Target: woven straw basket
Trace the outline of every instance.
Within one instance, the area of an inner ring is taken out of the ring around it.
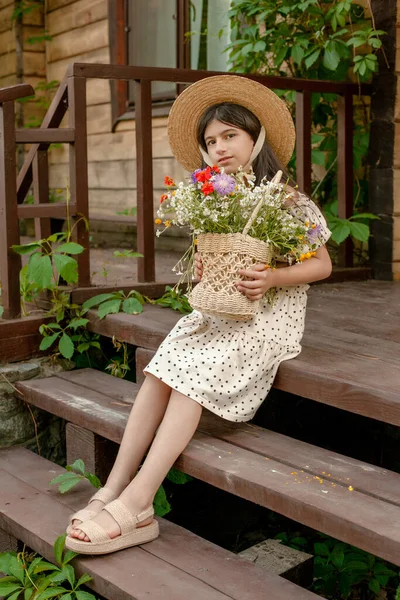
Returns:
[[[264,201],[263,198],[255,208],[242,233],[225,234],[211,233],[199,234],[197,248],[202,260],[203,268],[203,274],[201,280],[188,296],[188,300],[193,308],[201,312],[216,315],[228,319],[241,320],[245,321],[253,318],[259,308],[260,301],[252,301],[238,291],[235,285],[241,278],[238,271],[250,269],[253,264],[260,263],[269,263],[273,255],[273,251],[271,245],[247,235]],[[283,172],[279,171],[271,181],[278,183]]]

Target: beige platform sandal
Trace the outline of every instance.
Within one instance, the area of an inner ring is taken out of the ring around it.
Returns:
[[[68,536],[66,540],[65,548],[81,554],[108,554],[126,548],[147,543],[157,538],[159,534],[159,528],[158,521],[154,520],[148,525],[141,527],[137,527],[137,524],[144,521],[155,514],[152,506],[137,515],[132,515],[125,505],[118,498],[103,508],[114,518],[120,529],[122,534],[115,538],[111,539],[103,527],[95,522],[90,520],[79,525],[79,529],[83,532],[90,538],[89,542],[82,541]]]
[[[73,514],[69,519],[67,530],[66,530],[68,535],[73,529],[73,521],[78,520],[82,522],[85,522],[95,517],[103,508],[102,506],[100,510],[95,511],[87,507],[80,510]],[[105,505],[111,502],[115,499],[117,495],[111,490],[105,487],[98,490],[89,500],[88,505],[89,506],[91,502],[95,500],[103,502]]]

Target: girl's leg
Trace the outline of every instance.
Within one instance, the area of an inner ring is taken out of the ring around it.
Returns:
[[[154,437],[156,431],[165,413],[171,393],[171,388],[153,376],[148,375],[142,385],[132,408],[115,463],[108,478],[105,486],[119,495],[130,482],[136,473],[141,462]],[[92,501],[89,507],[95,511],[100,511],[104,504],[99,501]],[[74,521],[76,527],[79,521]]]
[[[121,494],[119,498],[133,515],[140,513],[151,505],[157,491],[171,467],[190,441],[196,431],[202,411],[201,405],[176,391],[172,390],[168,406],[161,424],[146,459],[137,475]],[[112,539],[120,534],[119,528],[109,513],[103,511],[92,520],[104,527]],[[71,534],[72,536],[85,541],[89,541],[88,537],[77,528]],[[139,524],[143,526],[151,522],[151,518]]]

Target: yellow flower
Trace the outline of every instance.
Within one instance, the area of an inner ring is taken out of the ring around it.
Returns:
[[[298,238],[299,240],[303,240],[303,237],[305,236],[299,235]]]
[[[164,223],[167,228],[171,226],[172,224],[173,223],[169,220],[166,220],[165,223]]]
[[[354,491],[353,485],[352,487],[351,484],[348,488],[349,491]]]
[[[305,221],[305,226],[308,227],[309,227],[309,221]]]
[[[197,246],[198,244],[198,240],[196,237],[194,240],[194,245]]]
[[[156,219],[155,220],[155,224],[160,225],[162,222],[163,221],[159,218],[158,218]]]
[[[313,229],[317,228],[316,227],[316,224],[312,224],[311,227]]]

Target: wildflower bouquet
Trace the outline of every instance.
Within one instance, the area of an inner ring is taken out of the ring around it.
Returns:
[[[165,227],[157,232],[157,237],[172,225],[189,226],[193,236],[192,246],[177,266],[183,276],[180,282],[191,280],[193,259],[196,243],[203,262],[203,276],[201,281],[190,293],[189,300],[193,308],[231,318],[247,320],[257,311],[258,303],[249,300],[238,291],[234,284],[240,279],[239,272],[257,262],[266,264],[266,268],[273,268],[278,257],[285,259],[289,264],[300,262],[314,255],[319,233],[318,226],[306,224],[291,214],[286,205],[290,195],[286,185],[280,183],[281,171],[270,181],[263,181],[256,187],[254,177],[240,171],[234,175],[229,175],[214,166],[196,170],[192,175],[188,184],[181,182],[176,186],[171,177],[164,178],[169,191],[162,195],[156,223]]]

